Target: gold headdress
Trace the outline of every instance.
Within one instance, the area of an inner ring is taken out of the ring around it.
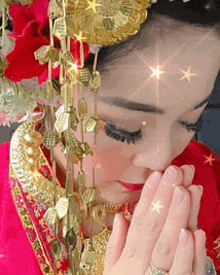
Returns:
[[[16,131],[11,141],[11,171],[21,184],[24,191],[27,192],[48,207],[44,217],[56,237],[51,244],[51,249],[54,259],[53,273],[57,274],[59,259],[61,257],[63,244],[67,248],[69,263],[69,274],[88,274],[101,275],[103,271],[105,250],[111,231],[104,223],[108,212],[123,212],[123,205],[114,205],[110,203],[100,203],[97,199],[98,189],[96,185],[96,178],[95,153],[97,141],[97,136],[102,126],[97,109],[96,98],[101,86],[101,75],[96,69],[99,50],[101,46],[109,46],[124,41],[130,36],[136,34],[147,17],[147,10],[151,4],[150,0],[68,0],[50,0],[49,5],[49,32],[50,44],[42,46],[35,51],[35,58],[42,65],[48,64],[48,76],[46,84],[47,97],[42,98],[48,102],[48,106],[41,109],[42,116],[31,120],[21,125]],[[56,163],[54,157],[54,149],[61,141],[67,161],[66,183],[64,189],[57,183],[56,170]],[[39,171],[39,163],[42,158],[42,151],[40,145],[43,144],[50,152],[50,157],[52,173],[52,181],[45,178]],[[56,92],[53,86],[53,69],[59,68],[59,82],[61,89],[62,104],[56,113],[53,105],[55,98]],[[93,185],[86,189],[86,173],[83,166],[83,160],[88,155],[93,155]],[[85,47],[84,42],[88,43],[95,56],[92,73],[84,67]],[[88,106],[84,96],[86,90],[94,95],[94,115],[87,119]],[[79,44],[79,58],[75,59],[71,51],[72,40],[77,40]],[[94,148],[84,141],[84,135],[88,132],[94,132]],[[90,235],[88,239],[83,239],[83,226],[89,219],[90,223]],[[8,80],[7,84],[15,91],[25,94],[25,88],[18,84],[13,84]],[[36,125],[43,120],[46,115],[48,124],[45,132],[37,130]],[[92,222],[93,220],[101,224],[102,228],[100,234],[94,236]],[[6,23],[5,15],[13,1],[9,1],[2,9],[3,19],[3,30]],[[81,140],[78,140],[74,134],[79,126],[81,131]],[[24,5],[32,6],[32,1],[15,1]],[[80,171],[75,171],[75,164],[80,164]],[[78,92],[79,102],[74,101]],[[7,66],[2,61],[2,70]],[[78,112],[74,105],[78,103]],[[4,44],[4,32],[2,44]]]

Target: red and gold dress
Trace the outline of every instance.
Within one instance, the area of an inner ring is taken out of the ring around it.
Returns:
[[[7,142],[0,146],[0,165],[1,169],[0,184],[0,275],[40,275],[45,274],[50,275],[54,274],[52,267],[53,265],[53,258],[50,250],[51,242],[54,238],[43,217],[47,209],[45,205],[38,201],[32,196],[24,191],[20,183],[10,172],[10,142]],[[220,275],[220,159],[208,147],[201,143],[196,141],[191,141],[182,154],[171,163],[179,167],[185,164],[190,164],[194,165],[196,169],[193,184],[204,186],[204,191],[198,220],[199,228],[205,230],[207,237],[207,254],[213,260],[219,275]],[[45,154],[41,160],[39,171],[43,176],[50,180],[51,176],[51,172],[48,158]],[[58,274],[68,274],[68,256],[63,250],[62,257],[59,261]],[[129,207],[126,203],[124,211],[125,216],[133,212],[135,205]]]

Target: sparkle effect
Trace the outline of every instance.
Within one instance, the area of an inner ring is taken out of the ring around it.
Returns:
[[[85,9],[87,10],[92,9],[94,13],[97,13],[96,8],[97,6],[101,6],[101,4],[97,4],[96,1],[96,0],[91,1],[87,0],[87,3],[90,5]]]
[[[160,203],[158,200],[157,203],[152,203],[153,207],[152,211],[156,210],[158,214],[159,212],[160,214],[160,208],[164,208],[164,206],[160,205]]]
[[[212,155],[211,153],[209,157],[204,155],[204,156],[206,159],[207,160],[203,163],[205,164],[209,162],[210,166],[212,166],[212,161],[215,161],[217,159],[213,158],[212,159]]]
[[[71,69],[75,70],[77,73],[78,69],[77,64],[73,64],[71,67]]]
[[[84,39],[85,41],[86,37],[83,37],[82,34],[84,32],[80,31],[80,33],[78,35],[74,33],[74,35],[77,41],[78,40],[81,44],[83,41]]]
[[[152,77],[156,76],[158,80],[159,78],[160,80],[160,74],[163,74],[164,72],[165,71],[161,71],[159,66],[158,65],[156,69],[154,69],[150,67],[150,68],[152,71],[153,72],[150,77],[152,78]]]
[[[191,77],[193,76],[197,76],[197,74],[193,74],[190,72],[191,68],[191,66],[190,66],[187,71],[184,71],[180,69],[180,71],[185,75],[179,80],[182,80],[186,78],[190,84],[191,81]]]

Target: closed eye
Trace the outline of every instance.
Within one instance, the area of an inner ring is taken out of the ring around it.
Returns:
[[[139,143],[143,139],[142,130],[140,129],[137,131],[133,132],[129,132],[121,128],[117,128],[117,126],[111,122],[106,121],[108,120],[103,119],[103,120],[105,123],[105,128],[104,130],[106,135],[112,138],[121,142],[127,142],[127,144],[131,144],[131,143],[135,144]],[[203,119],[205,109],[203,112],[196,123],[190,123],[183,121],[178,122],[184,127],[185,127],[188,132],[194,132],[196,133],[200,131],[201,130],[204,119],[204,117]]]

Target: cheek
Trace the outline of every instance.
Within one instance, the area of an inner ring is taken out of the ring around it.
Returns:
[[[172,142],[172,150],[173,150],[172,154],[172,158],[173,160],[181,154],[186,148],[189,144],[190,142],[193,138],[195,134],[193,131],[192,133],[185,131],[181,132],[175,136],[176,135],[173,135]]]
[[[97,162],[100,166],[99,173],[100,174],[104,173],[106,177],[106,180],[118,180],[122,177],[126,170],[129,166],[130,160],[127,156],[123,155],[122,151],[118,148],[117,147],[119,146],[111,146],[111,148],[103,150],[103,147],[101,150],[97,150]]]
[[[94,154],[94,158],[90,155],[86,156],[83,162],[83,169],[86,174],[86,180],[87,186],[92,186],[93,182],[93,158],[94,160],[94,164],[96,168],[95,177],[96,175],[96,185],[104,185],[104,182],[118,180],[122,177],[126,170],[129,165],[131,157],[131,153],[128,149],[127,154],[123,148],[128,146],[122,144],[118,144],[113,140],[109,138],[101,131],[98,136],[96,149],[94,149],[94,133],[84,133],[84,141],[90,145],[93,150]],[[80,141],[81,140],[81,136],[78,130],[75,137]],[[80,167],[79,163],[76,167],[75,171],[79,171]]]
[[[103,150],[104,149],[98,146],[96,150],[95,152],[94,150],[95,155],[96,179],[96,185],[103,185],[108,181],[112,181],[121,179],[124,174],[126,170],[129,166],[130,160],[128,157],[123,155],[122,152],[117,149],[117,146],[112,145],[111,148]],[[83,169],[85,170],[87,177],[87,185],[90,186],[93,184],[93,169],[92,171],[93,163],[93,159],[91,156],[87,156],[84,161],[83,164]]]
[[[187,132],[181,129],[177,129],[169,133],[173,135],[170,139],[166,139],[165,135],[160,134],[157,136],[161,138],[154,138],[156,134],[147,136],[144,141],[139,145],[134,146],[125,144],[121,144],[106,136],[104,132],[100,132],[98,136],[96,150],[93,149],[95,157],[94,157],[96,169],[96,183],[94,184],[104,187],[110,185],[109,181],[120,180],[125,176],[128,169],[134,169],[134,172],[136,172],[137,167],[132,163],[133,157],[139,153],[143,153],[143,151],[146,151],[146,155],[145,157],[148,161],[149,166],[152,159],[160,159],[160,156],[155,156],[156,152],[158,152],[157,148],[162,141],[159,139],[168,140],[171,142],[171,146],[168,147],[171,149],[172,160],[182,153],[195,134]],[[86,180],[87,186],[92,186],[93,182],[93,158],[89,154],[84,160],[83,164],[83,168],[86,174]],[[85,133],[84,140],[94,149],[94,133]],[[79,130],[76,136],[81,141],[81,136]],[[79,164],[76,168],[76,172],[80,168]],[[160,163],[154,165],[155,169]],[[144,168],[147,169],[148,167]]]

